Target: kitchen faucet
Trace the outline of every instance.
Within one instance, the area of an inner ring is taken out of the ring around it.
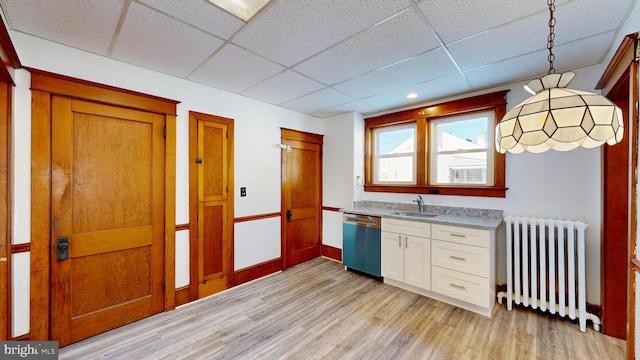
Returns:
[[[418,212],[421,213],[423,212],[423,200],[421,196],[422,195],[418,195],[418,198],[413,200],[413,202],[416,202],[418,207]]]

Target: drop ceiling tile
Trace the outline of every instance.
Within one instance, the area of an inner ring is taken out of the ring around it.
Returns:
[[[540,13],[539,14],[502,26],[495,28],[473,37],[447,45],[452,56],[463,70],[469,70],[484,65],[533,52],[546,48],[549,31],[547,26],[548,14]]]
[[[199,0],[183,0],[179,1],[171,0],[138,0],[166,14],[179,19],[211,34],[219,36],[227,40],[243,26],[245,22],[207,1]]]
[[[334,86],[337,89],[356,98],[369,97],[393,89],[402,88],[409,85],[426,81],[455,73],[458,70],[442,48],[437,48],[417,56],[384,68],[356,77]]]
[[[353,98],[331,88],[325,88],[318,91],[295,99],[282,104],[282,106],[303,113],[311,113],[343,104],[353,101]]]
[[[217,53],[196,70],[189,78],[194,81],[217,88],[232,92],[240,92],[284,70],[284,67],[232,44],[227,44]]]
[[[297,98],[318,90],[324,87],[324,85],[301,75],[293,71],[287,70],[272,77],[242,92],[243,95],[259,100],[278,105],[290,100]]]
[[[423,18],[412,9],[408,10],[361,33],[296,66],[294,69],[323,83],[331,85],[365,73],[423,53],[438,46],[438,42],[433,36]]]
[[[380,110],[365,103],[361,101],[354,101],[327,109],[322,110],[311,113],[311,115],[322,118],[325,118],[348,112],[358,112],[362,114],[369,114],[381,111]]]
[[[395,90],[387,93],[363,99],[360,99],[365,103],[384,111],[412,106],[436,99],[442,98],[470,92],[473,90],[463,76],[459,74],[454,74],[422,83]],[[419,97],[412,99],[407,99],[406,95],[410,93],[416,93]]]
[[[540,51],[508,59],[483,66],[464,72],[465,75],[474,88],[477,89],[492,87],[520,80],[534,79],[544,75],[548,71],[547,50],[540,50]]]
[[[279,0],[274,2],[240,31],[233,41],[240,45],[286,66],[291,66],[326,48],[339,42],[411,5],[405,0],[345,0],[328,2],[313,0]]]
[[[634,0],[613,0],[609,1],[593,0],[575,0],[561,6],[556,6],[556,10],[554,14],[556,19],[555,32],[555,45],[560,45],[568,42],[617,29],[624,20],[634,4]],[[548,30],[546,21],[538,25]],[[546,41],[546,37],[542,39]]]
[[[549,67],[547,58],[548,53],[547,49],[494,63],[464,72],[467,78],[476,89],[492,87],[514,82],[520,80],[524,81],[536,79],[547,74]],[[554,47],[555,58],[554,67],[557,73],[563,72],[570,68],[587,66],[599,63],[605,54],[615,35],[613,31]]]
[[[121,15],[125,0],[101,1],[82,1],[50,0],[46,1],[36,0],[1,0],[0,4],[12,29],[34,35],[48,40],[102,55],[107,55]]]
[[[114,58],[143,67],[168,74],[184,77],[190,73],[218,48],[223,44],[222,40],[200,30],[194,28],[140,4],[132,2],[126,16],[112,54]]]
[[[518,0],[467,1],[450,1],[446,2],[437,0],[423,0],[418,3],[418,6],[445,44],[482,32],[491,28],[511,22],[541,11],[547,11],[548,7],[545,1]],[[556,6],[566,2],[569,0],[557,0]]]

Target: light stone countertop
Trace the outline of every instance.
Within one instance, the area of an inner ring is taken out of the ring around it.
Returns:
[[[431,217],[423,217],[412,215],[418,212],[416,205],[408,204],[384,203],[367,201],[362,204],[356,203],[354,208],[344,208],[340,210],[344,213],[364,215],[405,220],[416,221],[447,225],[490,230],[495,230],[503,223],[502,211],[498,210],[492,210],[433,206],[425,205],[422,213],[436,215]],[[403,214],[394,214],[396,213],[405,213]]]

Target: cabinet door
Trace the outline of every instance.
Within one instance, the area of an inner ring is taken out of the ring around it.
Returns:
[[[426,290],[430,290],[431,275],[430,272],[431,268],[430,259],[430,240],[425,238],[404,235],[404,262],[404,283],[421,288]]]
[[[382,232],[381,241],[381,271],[383,277],[399,281],[404,281],[404,255],[403,238],[404,236],[396,233]]]

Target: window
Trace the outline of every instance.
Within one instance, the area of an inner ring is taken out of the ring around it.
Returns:
[[[493,112],[489,111],[468,115],[454,116],[440,120],[434,120],[430,122],[431,127],[430,162],[430,183],[435,185],[448,184],[493,185],[493,171],[486,171],[493,168],[493,131],[495,124]]]
[[[379,128],[374,130],[375,142],[376,143],[375,150],[374,170],[376,183],[400,183],[415,184],[415,165],[416,161],[415,142],[415,125],[403,125],[401,126],[386,128]]]
[[[505,91],[504,91],[369,118],[365,119],[365,191],[386,192],[420,193],[500,197],[505,197],[505,165],[504,156],[495,151],[494,140],[494,131],[496,124],[506,111]]]

